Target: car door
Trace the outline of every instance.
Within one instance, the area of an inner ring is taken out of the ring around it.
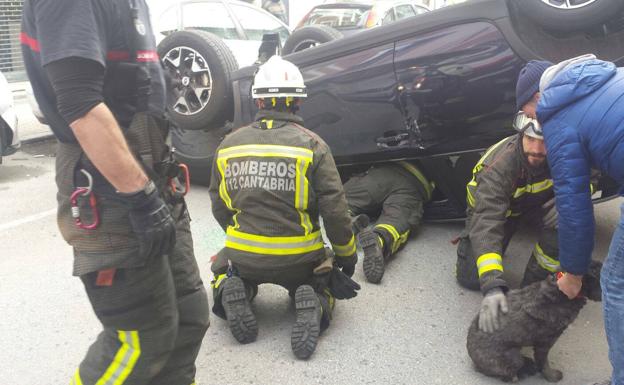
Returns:
[[[401,137],[405,130],[404,117],[398,105],[396,86],[396,79],[393,66],[394,41],[377,46],[366,46],[354,52],[336,55],[310,65],[300,66],[308,91],[308,97],[301,107],[300,113],[304,119],[306,127],[317,133],[331,145],[332,151],[341,164],[388,159],[387,153],[408,146],[406,135]]]
[[[442,28],[397,41],[395,49],[395,66],[400,94],[400,104],[406,119],[416,132],[422,148],[421,155],[460,152],[480,149],[511,133],[510,119],[515,111],[515,89],[516,77],[524,61],[516,55],[495,25],[482,21],[474,21]]]

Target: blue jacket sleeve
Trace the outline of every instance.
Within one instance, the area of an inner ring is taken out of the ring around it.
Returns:
[[[550,120],[544,128],[544,133],[547,150],[547,156],[553,178],[558,215],[559,249],[559,258],[563,270],[570,273],[580,275],[586,272],[590,261],[594,243],[594,231],[595,227],[590,187],[590,163],[576,129],[556,120]]]

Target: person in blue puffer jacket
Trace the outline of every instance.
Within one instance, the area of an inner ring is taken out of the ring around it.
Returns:
[[[590,168],[595,168],[615,179],[620,185],[624,185],[624,68],[617,68],[613,63],[599,60],[594,55],[584,55],[558,64],[547,69],[542,76],[540,82],[541,95],[537,108],[537,118],[542,127],[555,190],[559,235],[559,257],[562,269],[566,274],[558,282],[560,290],[571,298],[577,297],[582,284],[581,277],[588,269],[593,247],[595,226],[590,188]],[[601,281],[606,334],[609,345],[609,357],[613,368],[612,385],[624,385],[624,214],[613,236],[607,259],[602,270]],[[624,195],[624,188],[619,195]]]

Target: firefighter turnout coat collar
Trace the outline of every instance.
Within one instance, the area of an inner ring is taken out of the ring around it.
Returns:
[[[325,254],[318,216],[322,216],[327,236],[337,257],[349,258],[355,254],[355,241],[351,228],[343,186],[329,148],[319,136],[301,126],[301,118],[293,114],[263,110],[259,112],[254,123],[238,129],[226,137],[217,150],[212,170],[210,192],[213,214],[226,233],[225,249],[226,257],[237,264],[263,269],[272,269],[321,260]]]

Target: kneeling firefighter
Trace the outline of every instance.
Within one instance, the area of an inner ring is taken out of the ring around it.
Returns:
[[[287,289],[295,301],[296,319],[292,330],[291,347],[297,358],[308,358],[315,350],[320,332],[328,326],[335,298],[354,297],[359,286],[351,280],[357,260],[355,243],[342,184],[329,148],[322,139],[302,126],[302,119],[295,114],[302,99],[307,96],[302,76],[296,66],[278,56],[272,56],[257,72],[251,92],[260,110],[254,123],[236,130],[227,136],[216,151],[209,192],[214,216],[226,233],[225,247],[218,253],[211,267],[215,277],[212,284],[215,301],[213,312],[227,321],[234,337],[242,344],[256,340],[258,327],[249,303],[257,292],[257,285],[264,283],[278,284]],[[319,225],[319,214],[323,219],[324,226],[334,252],[336,268],[332,268],[332,253],[325,249]],[[351,293],[343,296],[335,290],[337,279],[350,285]]]
[[[459,241],[457,252],[456,277],[460,285],[473,290],[481,289],[484,296],[478,325],[483,331],[490,332],[498,328],[498,316],[500,311],[507,312],[506,293],[509,287],[503,276],[502,256],[512,236],[522,222],[531,224],[540,230],[540,237],[534,248],[524,274],[522,286],[545,278],[549,273],[559,271],[556,219],[557,215],[554,203],[554,193],[550,170],[546,161],[546,151],[541,130],[536,120],[535,111],[539,97],[537,81],[551,63],[543,61],[531,61],[521,70],[517,83],[516,94],[518,113],[514,121],[514,127],[518,133],[501,141],[488,149],[473,169],[473,177],[467,186],[467,201],[468,205],[466,227]]]
[[[26,68],[38,103],[59,142],[56,158],[56,173],[59,227],[64,238],[74,249],[73,274],[81,278],[94,311],[103,328],[73,376],[71,384],[190,385],[195,383],[195,361],[209,323],[209,309],[207,296],[194,255],[188,214],[183,197],[185,190],[178,180],[183,174],[165,142],[169,127],[165,114],[165,77],[155,49],[154,35],[149,20],[149,11],[144,0],[28,0],[24,2],[21,40]]]
[[[373,166],[364,173],[351,177],[344,186],[350,211],[354,218],[354,227],[356,231],[370,221],[370,217],[375,218],[375,223],[359,231],[357,235],[357,241],[364,253],[363,270],[367,281],[374,283],[379,283],[384,275],[386,261],[405,245],[411,232],[417,229],[421,222],[423,214],[423,206],[431,197],[434,185],[428,181],[415,162],[399,161],[400,162],[387,163]]]

